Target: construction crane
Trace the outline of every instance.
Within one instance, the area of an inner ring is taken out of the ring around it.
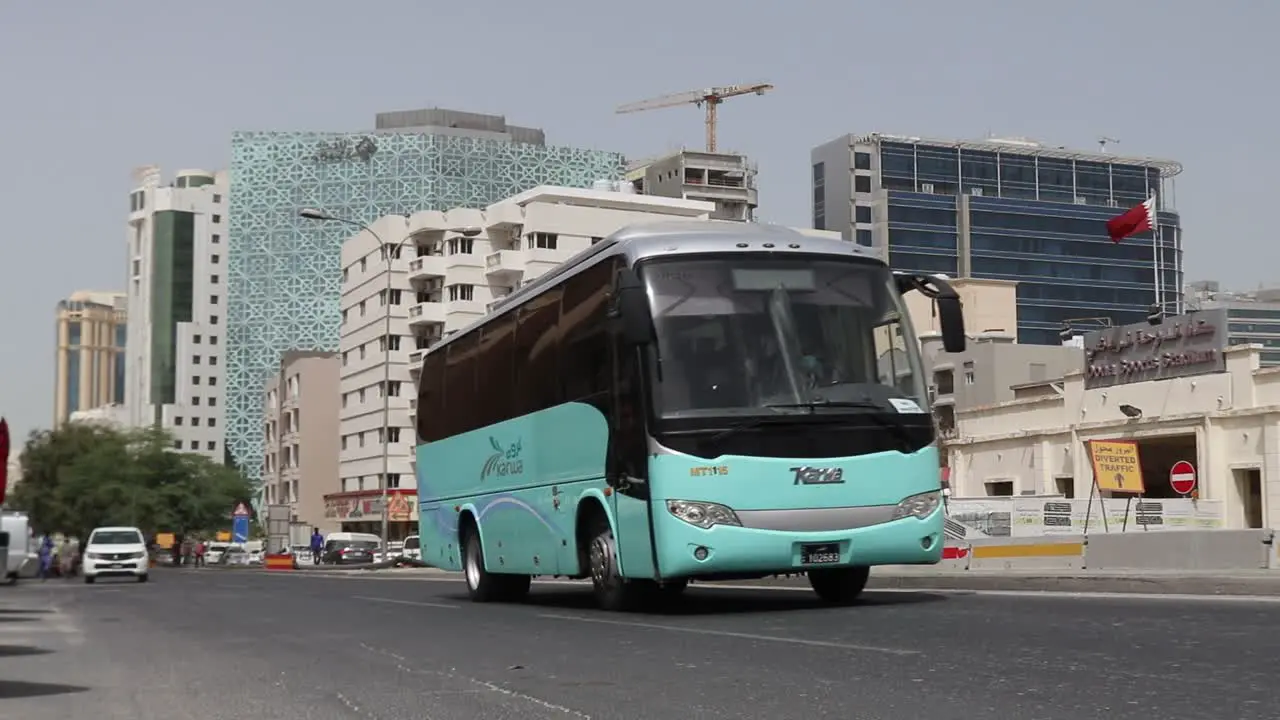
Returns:
[[[716,87],[664,96],[621,106],[616,109],[617,114],[631,113],[688,104],[693,104],[701,107],[705,105],[706,144],[708,152],[716,152],[717,142],[717,106],[726,99],[737,96],[751,94],[761,95],[773,89],[773,84],[757,84]]]

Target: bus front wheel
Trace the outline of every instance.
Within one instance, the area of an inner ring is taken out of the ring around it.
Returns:
[[[478,531],[471,530],[466,533],[464,544],[464,573],[470,600],[477,602],[495,602],[520,600],[530,591],[531,577],[526,575],[518,575],[491,573],[486,569],[483,551]]]
[[[645,588],[643,581],[633,582],[622,577],[619,570],[615,536],[607,520],[601,518],[596,521],[587,553],[593,589],[598,603],[603,609],[611,611],[624,611],[633,609],[640,605]]]
[[[808,576],[811,587],[822,601],[832,604],[843,605],[856,601],[863,591],[869,579],[870,567],[848,567],[808,571]]]

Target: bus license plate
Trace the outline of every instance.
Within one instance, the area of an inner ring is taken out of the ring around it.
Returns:
[[[829,564],[841,562],[841,556],[838,544],[833,543],[801,545],[801,563],[807,565]]]

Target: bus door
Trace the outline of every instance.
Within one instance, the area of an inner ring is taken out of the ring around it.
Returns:
[[[613,333],[612,376],[610,406],[610,431],[606,473],[611,490],[610,501],[615,524],[615,540],[623,577],[635,579],[652,579],[657,577],[657,565],[652,528],[650,479],[646,430],[641,349],[626,344],[618,333]],[[620,293],[614,292],[615,301]]]

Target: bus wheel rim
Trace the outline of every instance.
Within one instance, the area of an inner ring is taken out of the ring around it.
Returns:
[[[603,587],[609,585],[610,571],[610,560],[607,543],[604,538],[598,538],[591,544],[590,557],[592,580],[599,586]]]

